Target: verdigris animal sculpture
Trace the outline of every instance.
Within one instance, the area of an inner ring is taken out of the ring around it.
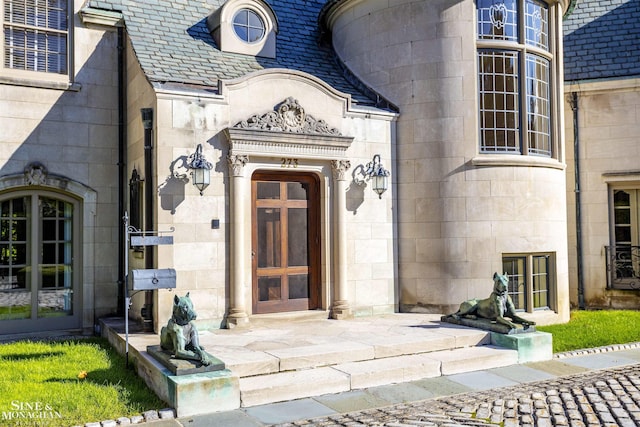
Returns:
[[[441,318],[442,321],[476,327],[502,333],[515,333],[524,331],[531,332],[535,331],[535,322],[527,320],[517,315],[515,307],[508,293],[508,277],[506,273],[501,275],[496,272],[493,277],[494,284],[493,291],[489,297],[485,299],[473,299],[465,301],[461,304],[459,309],[456,313],[450,314]]]
[[[188,292],[184,297],[175,296],[174,299],[172,316],[169,320],[167,325],[161,329],[161,335],[160,340],[161,348],[170,352],[178,359],[183,359],[194,360],[208,366],[213,363],[213,359],[204,349],[199,343],[198,331],[194,322],[197,316]]]

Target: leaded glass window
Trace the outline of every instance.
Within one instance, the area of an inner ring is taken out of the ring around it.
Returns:
[[[552,136],[552,103],[551,77],[553,56],[550,47],[549,7],[546,3],[535,0],[477,0],[477,30],[479,93],[480,152],[531,155],[550,157],[554,155]]]

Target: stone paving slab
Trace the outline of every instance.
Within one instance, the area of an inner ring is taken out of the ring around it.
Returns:
[[[560,426],[640,426],[640,364],[630,366],[593,371],[555,379],[449,396],[433,399],[368,409],[311,419],[298,420],[294,423],[280,423],[278,427],[290,427],[297,426],[318,427],[385,426],[389,427],[422,426],[447,427],[454,426],[481,426],[494,425],[531,427]]]
[[[258,406],[246,409],[247,414],[258,419],[267,424],[273,424],[285,422],[289,422],[305,418],[332,415],[336,415],[337,412],[312,399],[302,399],[293,401],[271,404],[270,405]]]
[[[514,381],[492,372],[480,371],[470,372],[452,375],[446,377],[451,381],[457,382],[474,390],[485,390],[502,387],[511,386],[519,383],[518,381]]]
[[[373,346],[347,341],[336,345],[336,343],[311,345],[296,347],[290,347],[268,351],[266,352],[280,360],[280,371],[285,371],[311,368],[336,364],[340,363],[360,361],[373,359],[375,355]]]
[[[612,353],[601,354],[597,354],[581,356],[568,359],[563,359],[563,362],[567,364],[590,369],[599,369],[616,366],[622,366],[637,363],[637,360],[624,357],[616,352],[610,352]]]

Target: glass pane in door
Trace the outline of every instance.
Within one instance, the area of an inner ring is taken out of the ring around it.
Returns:
[[[0,206],[0,320],[13,319],[26,319],[31,317],[31,295],[30,264],[28,259],[27,242],[29,234],[28,227],[29,223],[27,216],[30,209],[29,197],[22,197],[14,199],[3,201]]]
[[[308,200],[308,196],[309,184],[304,182],[288,182],[287,185],[287,200]]]
[[[289,295],[289,299],[294,299],[309,298],[308,274],[299,274],[295,275],[288,275]]]
[[[258,182],[257,185],[257,196],[256,194],[257,199],[280,199],[280,182]]]
[[[304,266],[308,265],[308,249],[307,226],[307,208],[289,208],[287,212],[288,216],[288,266]]]
[[[280,209],[276,208],[258,208],[257,211],[257,244],[258,267],[262,268],[275,267],[281,266],[281,228]]]
[[[280,276],[264,276],[259,278],[258,279],[258,289],[259,301],[277,301],[281,300],[282,294],[282,285]]]
[[[72,289],[72,228],[73,204],[52,198],[43,197],[39,199],[41,219],[40,223],[42,239],[38,272],[40,283],[40,289],[38,293],[38,317],[53,317],[69,315],[73,314],[72,298],[73,294]]]

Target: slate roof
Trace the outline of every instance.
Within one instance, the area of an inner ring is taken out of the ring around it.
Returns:
[[[384,100],[351,75],[345,74],[336,62],[334,52],[330,46],[321,45],[317,17],[326,0],[266,0],[277,16],[279,28],[277,36],[276,59],[256,57],[219,51],[207,28],[206,19],[211,12],[224,4],[225,0],[90,0],[87,6],[97,9],[118,11],[123,14],[127,31],[138,59],[147,77],[153,82],[179,83],[217,88],[219,80],[237,78],[258,70],[273,68],[283,68],[306,72],[319,78],[338,90],[352,95],[353,102],[361,105],[387,107]]]
[[[640,0],[578,0],[574,10],[564,21],[564,53],[565,81],[614,78],[640,77]]]

